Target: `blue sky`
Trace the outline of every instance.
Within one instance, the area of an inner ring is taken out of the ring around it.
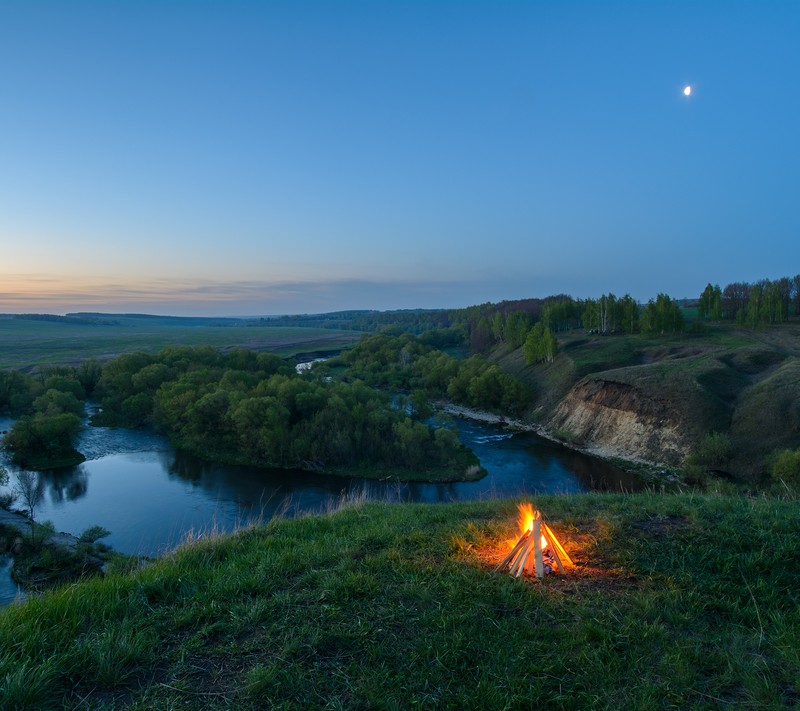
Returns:
[[[242,315],[313,312],[352,308],[436,308],[563,293],[585,298],[611,291],[645,300],[663,291],[674,297],[696,296],[706,284],[786,276],[800,272],[795,256],[800,218],[800,4],[793,2],[301,2],[189,1],[153,2],[61,2],[0,0],[0,312],[89,310]]]

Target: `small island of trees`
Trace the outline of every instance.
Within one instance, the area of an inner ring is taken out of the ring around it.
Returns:
[[[379,364],[381,355],[370,351],[374,343],[368,341],[343,359],[352,365],[341,378],[331,378],[322,371],[309,375],[296,374],[293,364],[270,354],[238,349],[225,353],[206,347],[169,347],[155,355],[137,353],[120,356],[103,365],[89,360],[78,368],[54,367],[38,376],[26,376],[16,371],[0,372],[0,409],[20,416],[3,440],[17,463],[30,468],[49,468],[83,460],[74,449],[84,413],[83,400],[90,396],[102,406],[92,423],[125,427],[149,426],[167,434],[175,445],[205,459],[268,468],[297,469],[409,480],[469,480],[485,474],[473,452],[461,445],[456,431],[444,421],[431,426],[425,422],[432,414],[423,390],[404,395],[396,389],[379,389],[376,378],[359,379]],[[495,400],[498,383],[511,378],[481,360],[469,360],[460,368],[457,360],[440,353],[446,362],[446,375],[452,391],[475,403],[513,408],[510,396]],[[395,337],[379,337],[397,351],[398,367],[411,373],[411,360],[404,361],[412,336]],[[383,385],[400,388],[411,381],[407,377],[383,380]]]

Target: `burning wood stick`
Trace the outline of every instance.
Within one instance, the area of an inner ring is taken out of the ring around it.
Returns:
[[[538,511],[537,511],[534,518],[533,525],[533,531],[532,536],[535,543],[534,553],[535,557],[535,576],[540,578],[544,576],[543,555],[541,541],[542,536],[541,529],[541,517]]]
[[[565,569],[562,560],[572,567],[573,562],[548,525],[544,522],[542,522],[544,533],[549,545],[552,547],[552,552],[561,572],[564,573]]]
[[[565,565],[573,566],[573,562],[551,529],[543,520],[540,511],[534,511],[531,504],[519,504],[521,535],[510,552],[495,569],[495,572],[507,568],[511,575],[518,578],[525,572],[542,578],[545,573],[545,559],[546,557],[548,573],[554,566],[562,573],[566,572]]]
[[[510,563],[514,559],[518,552],[525,544],[528,538],[530,532],[526,532],[518,541],[512,550],[495,569],[494,572],[496,572],[500,570]]]
[[[532,535],[528,535],[526,544],[521,553],[516,563],[512,565],[510,572],[516,577],[520,577],[524,569],[532,548],[535,546],[535,537]]]

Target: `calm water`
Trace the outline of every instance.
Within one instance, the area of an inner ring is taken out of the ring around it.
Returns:
[[[499,427],[456,418],[462,441],[473,449],[489,474],[479,482],[447,484],[389,484],[356,478],[325,476],[296,471],[268,470],[208,463],[172,449],[164,438],[147,432],[88,427],[78,448],[88,459],[80,466],[40,473],[41,500],[36,510],[37,521],[52,520],[57,530],[78,534],[92,525],[102,525],[113,533],[104,541],[123,553],[156,556],[191,536],[211,531],[228,531],[252,521],[267,520],[277,513],[321,511],[335,504],[343,494],[365,492],[370,498],[422,502],[436,502],[542,493],[573,493],[594,489],[637,489],[637,481],[612,465],[561,447],[530,433],[507,433]],[[8,577],[9,560],[0,558],[0,605],[15,598],[18,590]],[[4,461],[13,484],[15,467]],[[9,420],[0,420],[0,431],[11,425]]]
[[[10,556],[0,555],[0,606],[4,606],[18,599],[24,599],[25,595],[24,591],[12,580],[10,576],[13,560]]]

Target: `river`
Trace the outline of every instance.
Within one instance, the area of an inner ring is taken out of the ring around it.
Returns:
[[[322,475],[299,471],[267,470],[205,462],[169,446],[165,437],[146,431],[88,427],[83,431],[78,448],[88,460],[79,466],[39,473],[40,500],[35,511],[37,521],[51,520],[57,530],[78,535],[89,526],[100,525],[112,532],[104,541],[119,552],[156,557],[190,537],[233,530],[248,523],[267,520],[276,515],[323,511],[335,506],[342,496],[350,495],[394,501],[441,502],[481,498],[514,497],[544,493],[567,494],[596,489],[633,490],[641,487],[636,479],[607,462],[564,448],[532,433],[504,431],[500,426],[454,417],[462,442],[472,448],[489,474],[478,482],[443,484],[414,483],[400,484],[355,478]],[[17,586],[9,579],[10,559],[0,556],[0,605],[9,603],[18,594]],[[15,468],[0,451],[0,461],[11,474],[8,489],[13,488]],[[12,420],[0,419],[0,432],[10,426]]]

